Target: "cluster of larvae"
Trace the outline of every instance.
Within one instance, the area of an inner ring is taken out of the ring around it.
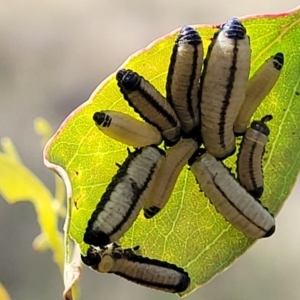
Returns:
[[[139,284],[168,292],[177,293],[182,292],[188,288],[190,281],[188,273],[174,264],[144,257],[136,253],[137,248],[123,249],[116,243],[133,224],[143,208],[145,218],[152,218],[163,209],[171,195],[178,177],[187,163],[201,189],[218,211],[229,222],[248,237],[256,239],[271,236],[275,230],[274,216],[264,207],[259,199],[263,192],[263,181],[262,160],[269,133],[269,129],[266,123],[272,119],[272,115],[266,115],[260,120],[255,120],[248,126],[254,112],[278,80],[284,61],[283,53],[277,53],[266,60],[249,80],[251,50],[249,38],[245,28],[237,18],[232,18],[220,27],[213,37],[205,59],[203,59],[203,45],[199,33],[191,27],[185,25],[180,31],[172,51],[166,83],[166,98],[154,86],[140,75],[130,69],[120,69],[116,75],[119,88],[124,98],[144,121],[138,120],[121,112],[107,111],[95,112],[93,118],[97,127],[105,134],[118,141],[135,148],[133,152],[128,151],[128,156],[118,169],[94,210],[88,222],[83,239],[90,247],[86,255],[82,255],[83,262],[98,272],[116,274]],[[237,179],[231,174],[222,161],[236,151],[236,138],[243,135],[237,158]],[[157,147],[163,143],[165,147]]]

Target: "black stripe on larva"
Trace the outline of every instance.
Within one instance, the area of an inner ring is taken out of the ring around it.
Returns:
[[[250,194],[255,197],[257,196],[259,197],[262,195],[263,191],[263,187],[260,186],[260,188],[258,185],[255,177],[254,162],[255,148],[256,150],[257,143],[253,143],[249,154],[249,159],[248,164],[249,174],[252,186],[254,187],[253,191],[249,191]]]
[[[200,78],[200,83],[198,91],[198,95],[200,106],[200,112],[201,114],[201,110],[202,92],[204,80],[206,73],[208,62],[213,48],[218,36],[220,32],[220,30],[216,32],[215,32],[210,44],[208,48],[207,54],[203,62],[203,69]]]
[[[135,106],[132,105],[129,99],[129,93],[135,91],[139,92],[146,100],[150,105],[156,109],[157,113],[162,114],[172,127],[178,127],[178,121],[163,108],[146,90],[142,89],[140,84],[141,80],[145,80],[142,76],[137,73],[130,70],[121,69],[117,73],[116,77],[118,82],[118,86],[119,86],[124,98],[129,104],[144,120],[157,128],[161,131],[164,130],[157,124],[152,122],[151,118],[149,118],[145,115],[143,111],[138,110]],[[156,88],[153,86],[154,90]]]
[[[212,178],[216,188],[234,209],[235,209],[246,219],[252,224],[264,232],[268,233],[268,231],[267,231],[262,227],[253,222],[253,220],[252,220],[245,215],[244,215],[242,211],[237,207],[236,206],[224,192],[219,185],[215,182],[214,177]]]
[[[193,46],[193,58],[192,69],[189,82],[190,82],[187,92],[187,109],[192,119],[195,117],[192,105],[192,100],[191,95],[196,74],[197,62],[198,56],[199,54],[197,49],[198,45],[202,43],[202,40],[198,32],[194,28],[187,26],[183,26],[180,31],[178,36],[175,42],[170,60],[170,64],[168,72],[167,80],[166,85],[167,99],[170,104],[174,107],[174,102],[172,96],[171,88],[172,84],[172,80],[174,73],[174,69],[178,52],[178,48],[182,45],[186,43]]]
[[[220,29],[223,31],[224,31],[225,36],[231,39],[244,39],[246,33],[246,29],[242,24],[237,18],[231,18],[225,23],[221,25]]]
[[[120,167],[105,191],[97,205],[89,220],[83,239],[85,243],[96,246],[104,246],[110,243],[110,235],[112,235],[119,230],[128,219],[132,211],[135,207],[141,195],[147,187],[150,181],[155,170],[155,165],[149,171],[148,177],[146,179],[142,187],[139,189],[135,182],[132,182],[132,189],[134,192],[134,196],[132,199],[131,207],[120,223],[108,234],[102,231],[98,231],[93,229],[93,225],[99,214],[110,200],[112,192],[114,192],[115,188],[127,173],[127,170],[131,162],[143,151],[141,147],[132,153],[129,153],[129,155],[124,162]],[[157,149],[162,152],[164,151],[158,148]]]
[[[279,52],[280,53],[276,53],[274,57],[273,62],[274,67],[278,70],[281,70],[283,66],[284,62],[284,54]]]
[[[171,290],[175,289],[175,293],[183,292],[188,287],[190,283],[190,279],[188,273],[181,268],[174,264],[173,264],[155,259],[150,259],[150,258],[137,255],[130,249],[125,249],[123,254],[123,258],[131,262],[143,264],[156,266],[176,271],[181,274],[181,279],[177,285],[169,285],[157,282],[151,282],[142,280],[138,278],[129,276],[124,274],[120,272],[115,273],[129,280],[131,280],[141,284],[156,287],[163,289],[163,288]]]
[[[236,38],[234,41],[233,55],[231,64],[230,71],[228,78],[227,77],[226,93],[223,100],[222,101],[222,105],[220,113],[220,122],[218,123],[219,127],[219,131],[220,143],[221,147],[225,149],[226,147],[224,133],[225,135],[225,125],[228,106],[230,105],[230,99],[232,91],[234,84],[236,72],[237,68],[236,67],[238,50],[239,50],[237,46],[238,41]]]

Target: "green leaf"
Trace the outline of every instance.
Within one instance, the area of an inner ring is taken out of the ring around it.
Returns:
[[[57,228],[57,215],[52,204],[52,195],[46,186],[24,165],[23,165],[13,144],[8,138],[1,139],[1,144],[4,152],[0,152],[0,164],[1,168],[0,177],[0,192],[8,203],[13,204],[19,201],[31,201],[36,210],[38,221],[40,225],[43,238],[43,245],[47,244],[53,251],[54,255],[54,259],[62,271],[63,270],[64,258],[62,238],[61,234]],[[33,245],[37,246],[39,242],[38,242]]]
[[[190,288],[181,295],[187,294],[205,283],[215,275],[228,267],[236,259],[245,252],[254,241],[244,236],[224,220],[199,190],[192,173],[186,167],[181,174],[168,205],[161,213],[151,220],[147,220],[141,215],[121,241],[124,246],[140,245],[144,255],[175,263],[188,271],[192,280]],[[252,55],[252,73],[270,56],[278,52],[285,53],[285,64],[280,80],[256,113],[255,117],[260,118],[266,114],[273,113],[274,119],[269,124],[271,131],[270,139],[265,157],[265,182],[266,186],[262,201],[276,215],[293,188],[300,166],[300,123],[298,119],[300,108],[300,63],[300,11],[299,7],[292,11],[278,15],[269,15],[244,18],[243,23],[246,27],[251,39]],[[122,162],[127,155],[126,146],[104,136],[95,126],[91,116],[96,111],[111,109],[122,111],[138,117],[122,98],[116,83],[115,74],[111,74],[96,90],[87,102],[83,104],[68,117],[45,148],[45,163],[64,177],[68,186],[71,181],[73,194],[68,195],[74,200],[70,234],[85,252],[86,248],[82,241],[87,222],[100,197],[117,169],[115,162]],[[151,44],[146,48],[130,57],[122,67],[137,71],[152,83],[165,95],[165,83],[171,51],[178,29]],[[197,26],[206,49],[215,30],[214,26]],[[236,158],[232,157],[225,162],[234,168]]]

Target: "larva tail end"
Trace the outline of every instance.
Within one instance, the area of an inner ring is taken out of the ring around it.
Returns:
[[[239,19],[235,17],[230,19],[227,22],[221,25],[220,30],[222,30],[228,38],[233,39],[244,39],[244,38],[246,34],[246,29],[239,20]]]
[[[179,45],[187,43],[191,45],[197,45],[201,43],[202,43],[201,37],[200,36],[198,32],[193,28],[189,26],[186,25],[182,27],[177,38],[176,43]]]
[[[264,189],[264,188],[265,187],[262,186],[258,187],[253,190],[248,191],[250,195],[251,195],[255,198],[260,198],[262,196]]]
[[[276,227],[275,225],[271,227],[269,231],[265,234],[264,238],[272,236],[274,234]]]
[[[84,236],[83,240],[86,244],[91,245],[98,247],[102,247],[107,245],[111,243],[109,236],[102,231],[95,231],[88,228],[87,228],[85,233]]]
[[[134,91],[138,86],[140,82],[141,78],[138,74],[132,71],[133,70],[120,69],[116,74],[116,78],[118,82],[118,86],[122,89],[124,89],[128,91]]]
[[[155,216],[160,210],[161,209],[155,206],[152,206],[152,207],[145,209],[144,210],[144,214],[145,218],[149,219]]]

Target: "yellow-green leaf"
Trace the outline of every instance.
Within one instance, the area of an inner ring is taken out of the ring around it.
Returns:
[[[0,299],[3,300],[9,300],[11,299],[8,293],[2,284],[0,282]]]
[[[0,177],[0,192],[7,202],[13,204],[19,201],[31,201],[36,210],[38,221],[41,227],[41,231],[44,235],[44,239],[48,239],[50,247],[53,251],[55,260],[62,272],[64,260],[62,237],[57,227],[57,215],[52,205],[52,195],[46,186],[21,162],[13,145],[10,140],[6,138],[0,142],[2,143],[4,152],[0,152],[0,164],[1,168]]]
[[[124,246],[140,245],[144,255],[175,263],[188,271],[192,279],[191,286],[183,295],[195,289],[229,266],[232,262],[245,252],[254,241],[245,237],[224,220],[199,190],[192,173],[185,168],[177,183],[169,203],[161,213],[151,220],[146,220],[142,215],[121,241]],[[255,115],[259,118],[270,113],[275,117],[269,125],[271,130],[270,141],[267,148],[268,152],[265,157],[265,182],[266,186],[262,201],[272,212],[276,214],[288,196],[295,182],[300,166],[300,124],[298,117],[300,110],[300,43],[300,9],[298,8],[290,12],[278,15],[272,15],[244,18],[243,22],[251,39],[252,55],[252,73],[270,56],[278,52],[283,52],[285,56],[285,64],[280,80]],[[113,74],[98,87],[89,100],[73,112],[65,121],[45,148],[45,163],[72,183],[72,197],[74,204],[71,222],[71,235],[85,252],[86,247],[82,241],[87,222],[100,197],[117,169],[115,162],[122,162],[126,156],[126,146],[103,135],[95,126],[92,117],[94,112],[106,109],[113,109],[137,116],[122,98]],[[174,40],[178,31],[177,30],[151,44],[145,49],[131,56],[122,67],[133,69],[149,80],[165,95],[164,90],[169,61]],[[214,26],[197,26],[206,49],[215,30]],[[235,156],[226,161],[229,166],[234,166]]]

